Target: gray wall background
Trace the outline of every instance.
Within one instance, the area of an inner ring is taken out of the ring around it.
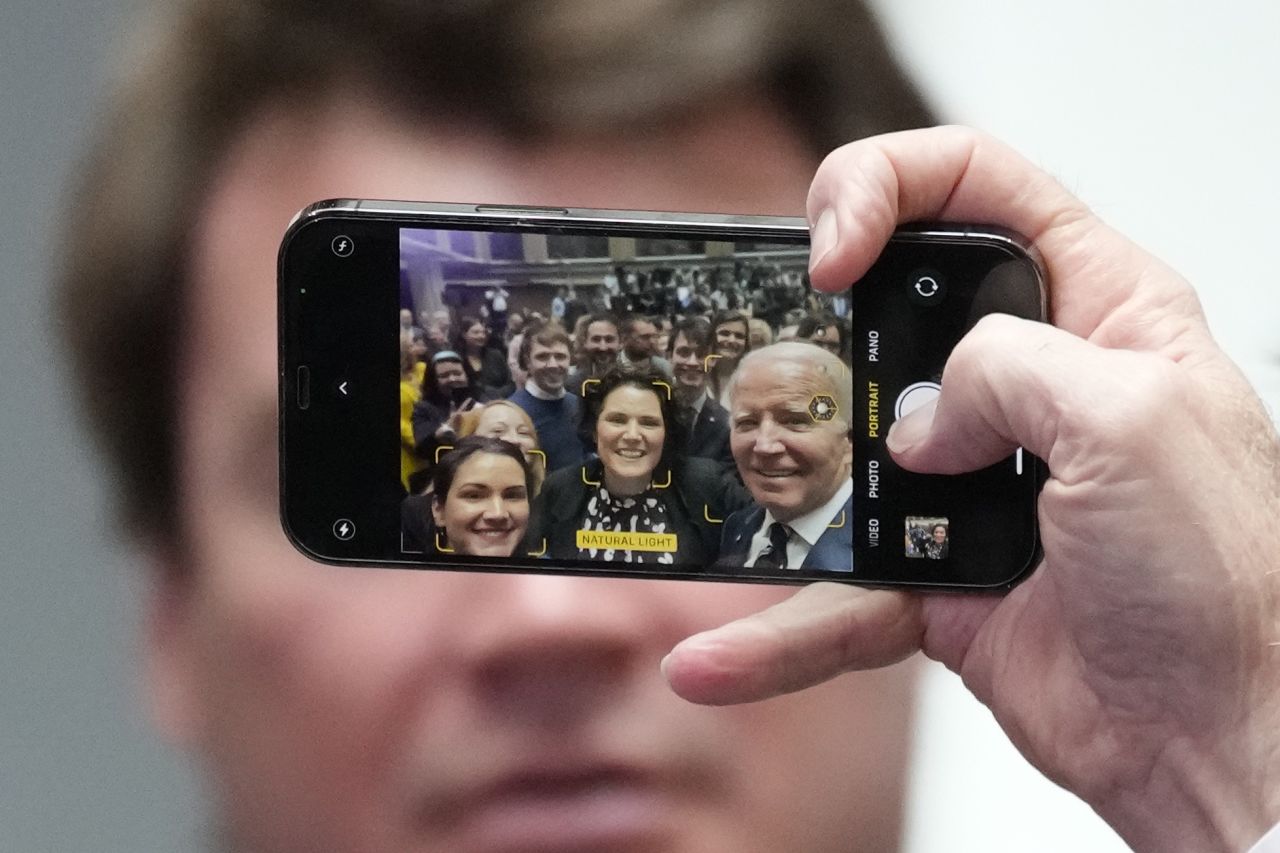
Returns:
[[[0,252],[5,276],[0,298],[0,567],[0,851],[183,851],[203,849],[204,824],[191,776],[178,757],[159,743],[139,710],[135,661],[134,567],[128,554],[111,538],[99,468],[77,428],[68,377],[60,358],[61,342],[72,330],[55,330],[47,299],[59,224],[76,213],[63,207],[63,183],[84,143],[124,22],[139,4],[130,0],[6,0],[0,7],[0,196],[6,209],[0,229]]]

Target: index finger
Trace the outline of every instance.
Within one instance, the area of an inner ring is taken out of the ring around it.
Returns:
[[[1057,181],[1000,141],[965,127],[940,127],[884,135],[855,142],[833,151],[820,166],[808,192],[807,213],[813,235],[811,279],[817,289],[832,292],[844,289],[867,273],[898,224],[926,220],[964,222],[1003,226],[1028,237],[1042,254],[1052,286],[1050,311],[1056,325],[1088,338],[1111,313],[1130,300],[1199,312],[1193,295],[1170,284],[1175,280],[1159,263],[1107,226]]]

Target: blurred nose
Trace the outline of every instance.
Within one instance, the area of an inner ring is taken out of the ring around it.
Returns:
[[[638,440],[640,437],[640,433],[636,421],[632,420],[628,420],[625,427],[623,437],[629,440]]]
[[[645,582],[535,575],[512,575],[491,579],[497,591],[462,631],[460,655],[473,695],[488,712],[546,727],[566,726],[597,713],[602,704],[618,701],[620,690],[651,668],[655,672],[661,656],[679,638],[677,630],[662,627],[665,614]]]

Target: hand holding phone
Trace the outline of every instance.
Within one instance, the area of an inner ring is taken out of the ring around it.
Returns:
[[[849,670],[882,666],[920,650],[958,672],[1033,765],[1088,801],[1135,849],[1247,849],[1280,815],[1280,794],[1271,757],[1279,750],[1280,706],[1274,688],[1277,614],[1274,554],[1249,533],[1280,515],[1275,479],[1280,447],[1259,399],[1211,338],[1193,290],[1172,271],[1102,223],[1066,190],[1005,146],[969,130],[942,128],[857,142],[828,158],[810,190],[811,216],[835,223],[835,236],[813,271],[814,281],[828,291],[866,273],[894,225],[884,210],[902,219],[983,213],[1035,238],[1053,281],[1055,327],[994,316],[978,323],[947,361],[936,407],[903,418],[888,437],[896,463],[915,471],[954,472],[986,466],[1019,445],[1049,461],[1049,477],[1039,501],[1045,555],[1042,567],[1006,596],[925,595],[814,584],[778,607],[679,644],[663,666],[675,690],[690,700],[717,704],[754,700],[805,687]]]

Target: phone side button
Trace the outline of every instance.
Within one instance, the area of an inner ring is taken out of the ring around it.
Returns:
[[[310,372],[308,366],[299,366],[297,372],[297,404],[299,409],[304,410],[309,409],[310,399]]]

